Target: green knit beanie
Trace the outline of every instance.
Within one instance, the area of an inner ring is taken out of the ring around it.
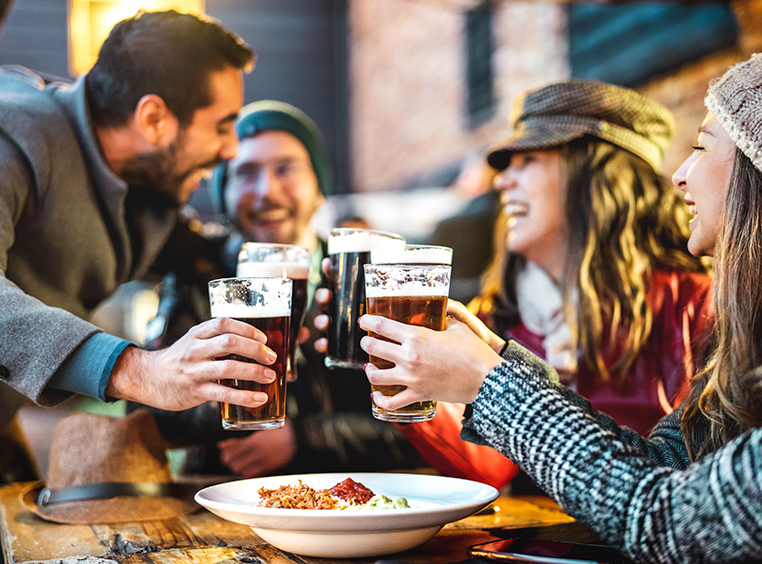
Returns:
[[[293,135],[303,144],[307,151],[318,182],[318,187],[323,194],[330,193],[330,171],[324,148],[323,139],[315,122],[301,110],[287,103],[271,100],[263,100],[246,105],[241,111],[236,122],[236,133],[241,140],[255,136],[267,131],[284,131]],[[215,171],[210,184],[211,200],[216,211],[226,215],[224,192],[227,182],[227,162],[220,165]]]

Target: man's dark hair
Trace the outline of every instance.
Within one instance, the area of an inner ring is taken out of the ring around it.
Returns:
[[[94,121],[99,127],[117,127],[125,124],[133,113],[139,100],[147,94],[155,94],[161,97],[182,126],[189,124],[195,111],[212,103],[209,87],[210,73],[229,67],[249,71],[253,65],[256,56],[240,37],[223,27],[216,21],[209,18],[169,10],[160,12],[139,11],[136,15],[117,23],[102,46],[96,63],[86,77],[86,88],[90,107]]]

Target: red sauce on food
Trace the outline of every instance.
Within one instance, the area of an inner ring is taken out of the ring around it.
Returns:
[[[348,502],[353,501],[359,504],[363,504],[369,501],[375,494],[361,483],[356,482],[350,478],[348,478],[337,484],[331,488],[331,493],[335,496]]]

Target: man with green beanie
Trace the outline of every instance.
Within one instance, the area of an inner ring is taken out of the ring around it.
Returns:
[[[312,321],[319,312],[317,305],[309,306],[304,325],[314,335],[297,350],[297,380],[288,384],[287,421],[283,428],[252,433],[221,431],[218,406],[209,403],[189,413],[155,412],[162,433],[169,440],[182,443],[201,443],[200,455],[190,459],[186,472],[227,473],[242,477],[289,473],[393,470],[419,467],[425,464],[398,428],[373,418],[368,406],[369,384],[361,370],[325,370],[322,355],[316,353],[312,343],[318,336]],[[231,224],[233,231],[226,242],[222,259],[234,271],[237,254],[243,242],[250,241],[300,245],[311,252],[309,302],[318,286],[323,285],[320,264],[326,254],[325,241],[320,240],[311,225],[312,216],[324,202],[324,194],[330,193],[330,174],[321,134],[313,120],[294,106],[278,101],[265,100],[249,104],[242,109],[236,122],[239,144],[237,156],[216,169],[210,185],[212,203],[222,219]],[[198,304],[204,303],[203,288],[197,288]],[[168,334],[182,334],[173,329]]]
[[[236,124],[240,147],[237,157],[217,168],[212,185],[212,198],[217,210],[229,218],[244,240],[264,242],[296,244],[314,252],[317,245],[317,237],[310,224],[313,214],[324,202],[323,196],[329,188],[329,170],[320,133],[315,123],[300,110],[286,103],[266,100],[244,106]]]

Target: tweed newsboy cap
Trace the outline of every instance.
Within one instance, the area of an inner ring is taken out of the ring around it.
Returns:
[[[674,122],[670,112],[659,103],[632,90],[600,82],[571,79],[526,92],[517,99],[512,108],[511,119],[514,129],[511,137],[491,149],[487,158],[490,165],[500,170],[508,166],[511,152],[544,149],[561,146],[575,139],[590,135],[614,144],[635,154],[657,169],[672,138]]]
[[[721,77],[711,82],[705,100],[706,107],[713,113],[740,150],[749,158],[756,168],[762,171],[762,54],[756,54],[746,61],[733,66]]]

